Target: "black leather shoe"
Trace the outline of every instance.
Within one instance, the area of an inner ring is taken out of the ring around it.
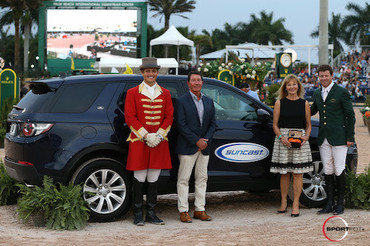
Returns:
[[[291,214],[291,217],[299,217],[300,214],[298,213],[296,214]]]
[[[148,208],[145,221],[153,224],[160,225],[164,225],[165,223],[165,222],[157,217],[155,211],[149,207],[151,206],[149,204]]]
[[[143,213],[141,209],[142,208],[138,209],[135,211],[134,212],[134,225],[140,226],[144,226],[145,222],[144,223]]]
[[[324,214],[328,214],[332,212],[333,210],[333,206],[329,204],[327,204],[323,209],[318,211],[317,214],[319,215]]]

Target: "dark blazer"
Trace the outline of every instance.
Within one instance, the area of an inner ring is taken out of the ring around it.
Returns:
[[[313,103],[311,106],[311,114],[313,115],[319,112],[320,118],[318,140],[318,144],[321,145],[326,138],[332,146],[344,145],[348,142],[354,142],[354,131],[355,117],[349,92],[344,88],[334,83],[324,103],[321,94],[321,88],[314,91],[313,98]]]
[[[175,149],[175,153],[185,155],[190,155],[194,154],[199,150],[196,144],[200,138],[208,139],[208,145],[206,149],[202,150],[203,155],[210,155],[210,145],[212,141],[212,138],[216,128],[215,112],[213,100],[205,96],[202,97],[204,109],[203,123],[201,127],[199,116],[194,102],[189,92],[182,96],[176,100],[175,109],[175,118],[177,127],[179,134],[176,145]]]

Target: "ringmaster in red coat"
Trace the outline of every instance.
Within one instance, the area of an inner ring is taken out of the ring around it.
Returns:
[[[170,130],[173,120],[173,107],[170,92],[156,83],[156,79],[158,75],[159,66],[156,58],[147,57],[142,59],[142,65],[139,67],[144,78],[144,80],[140,85],[128,90],[125,103],[125,120],[131,131],[127,141],[129,141],[129,150],[126,169],[134,172],[133,190],[134,196],[134,224],[139,226],[144,225],[143,210],[143,185],[147,180],[147,212],[145,221],[163,226],[164,222],[156,216],[155,210],[157,199],[157,183],[161,169],[168,169],[172,168],[167,135]]]

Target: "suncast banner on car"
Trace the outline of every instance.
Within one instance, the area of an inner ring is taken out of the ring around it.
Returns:
[[[269,156],[269,150],[265,147],[259,144],[242,142],[232,143],[223,145],[219,147],[215,150],[215,155],[219,158],[226,161],[240,163],[256,162],[265,158]]]

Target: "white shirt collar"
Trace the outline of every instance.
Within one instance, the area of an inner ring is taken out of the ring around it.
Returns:
[[[147,89],[151,95],[152,96],[153,96],[156,88],[157,83],[156,83],[152,86],[150,86],[146,83],[144,81],[144,85]]]
[[[324,91],[324,90],[328,92],[329,93],[334,84],[334,82],[331,82],[331,84],[325,88],[326,87],[322,87],[322,91]]]
[[[190,95],[194,98],[192,99],[197,99],[195,100],[199,101],[197,96],[189,90]],[[200,99],[202,99],[204,95],[201,91],[201,95]]]

